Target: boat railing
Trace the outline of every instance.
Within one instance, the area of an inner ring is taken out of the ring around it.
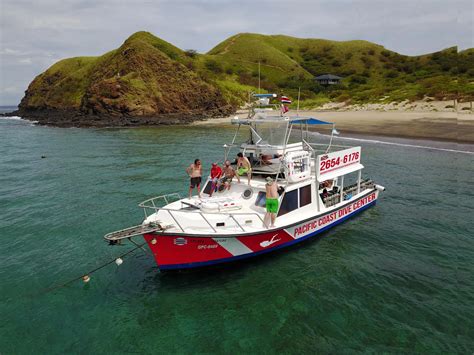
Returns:
[[[357,183],[344,187],[342,192],[343,196],[343,200],[349,200],[353,196],[359,193],[368,189],[374,189],[375,184],[371,179],[366,179],[361,181],[359,189]],[[326,207],[331,207],[342,201],[341,200],[341,192],[340,191],[322,199]]]
[[[159,208],[172,202],[179,201],[177,200],[183,199],[182,198],[179,193],[169,193],[171,194],[166,194],[154,197],[146,200],[140,203],[139,204],[138,206],[144,209],[145,213],[145,217],[147,217],[146,209],[152,209]]]
[[[312,151],[316,153],[324,154],[332,152],[349,148],[353,147],[352,146],[342,145],[331,145],[330,149],[328,151],[328,146],[327,144],[317,143],[309,143],[303,140],[306,146],[311,147]]]
[[[184,233],[186,232],[186,228],[191,228],[185,226],[182,217],[183,214],[194,217],[197,215],[211,228],[214,233],[218,233],[216,226],[213,225],[209,219],[214,216],[221,216],[233,220],[236,227],[243,232],[247,232],[244,226],[249,223],[253,223],[252,219],[246,219],[242,221],[242,217],[252,217],[256,216],[258,221],[265,225],[263,218],[258,213],[254,212],[235,213],[227,212],[202,212],[199,207],[188,203],[182,202],[181,203],[184,208],[178,209],[159,207],[160,201],[166,200],[164,201],[170,200],[170,196],[179,196],[179,194],[170,194],[155,197],[142,202],[138,206],[144,209],[145,219],[150,215],[147,211],[152,210],[154,214],[161,211],[169,215],[179,229]],[[178,197],[175,202],[181,200]]]

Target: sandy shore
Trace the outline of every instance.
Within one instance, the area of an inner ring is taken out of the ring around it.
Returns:
[[[341,134],[348,133],[364,134],[411,138],[454,141],[465,143],[474,143],[474,114],[450,112],[416,111],[417,112],[395,111],[367,111],[359,110],[357,111],[300,111],[300,116],[314,117],[335,123],[338,130]],[[193,123],[195,125],[205,125],[226,124],[230,123],[230,117],[225,117],[201,121]],[[239,112],[238,117],[246,117],[246,113]]]

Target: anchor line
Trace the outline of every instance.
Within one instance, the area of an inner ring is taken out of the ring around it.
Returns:
[[[147,243],[145,242],[141,244],[139,244],[133,243],[137,246],[134,248],[129,250],[123,254],[117,256],[113,259],[97,267],[90,271],[72,279],[64,283],[48,288],[43,291],[45,293],[53,291],[60,288],[65,287],[72,283],[81,279],[85,276],[89,275],[115,262],[117,258],[122,258],[132,253],[138,249],[140,249]]]

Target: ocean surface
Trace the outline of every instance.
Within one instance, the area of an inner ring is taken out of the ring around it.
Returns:
[[[176,191],[186,194],[187,179],[183,169],[198,156],[208,168],[212,160],[222,158],[222,144],[232,140],[233,128],[204,126],[121,129],[68,129],[36,126],[27,120],[0,118],[0,354],[27,354],[194,353],[472,353],[474,349],[474,275],[473,190],[474,163],[473,146],[375,137],[339,138],[337,143],[362,145],[364,174],[387,188],[376,206],[324,234],[317,240],[255,260],[203,272],[160,273],[152,257],[139,250],[125,258],[121,266],[112,264],[92,274],[88,285],[80,281],[47,291],[113,259],[134,246],[108,246],[101,237],[107,232],[140,223],[143,215],[137,204],[150,197]]]

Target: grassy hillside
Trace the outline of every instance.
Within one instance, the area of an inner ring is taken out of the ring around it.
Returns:
[[[303,39],[280,35],[269,36],[254,34],[239,34],[228,39],[211,50],[207,55],[212,58],[224,68],[232,68],[232,72],[238,74],[231,76],[227,75],[227,79],[242,83],[256,85],[255,72],[260,60],[263,81],[262,86],[270,91],[280,90],[293,97],[297,95],[298,87],[302,88],[302,99],[315,104],[330,101],[371,102],[413,100],[429,96],[439,99],[452,99],[457,96],[462,100],[472,99],[474,74],[474,50],[468,50],[458,53],[455,47],[439,52],[421,56],[405,56],[386,49],[382,46],[366,41],[332,41],[320,39]],[[328,88],[321,87],[314,82],[313,77],[327,73],[335,74],[344,77],[342,85]]]
[[[261,67],[261,86],[263,90],[286,94],[295,99],[300,87],[303,106],[315,106],[330,101],[350,102],[354,103],[414,100],[428,96],[437,99],[449,99],[472,100],[474,96],[474,48],[458,53],[455,47],[434,53],[420,56],[404,56],[367,41],[332,41],[321,39],[303,39],[280,35],[238,34],[227,39],[204,55],[192,50],[183,51],[173,45],[146,32],[137,32],[131,36],[118,48],[98,57],[78,57],[59,61],[32,81],[20,105],[22,110],[76,110],[86,114],[96,114],[143,116],[174,113],[193,112],[235,108],[246,100],[249,92],[258,90],[258,62]],[[315,83],[314,76],[328,73],[344,77],[341,85],[325,88]]]

